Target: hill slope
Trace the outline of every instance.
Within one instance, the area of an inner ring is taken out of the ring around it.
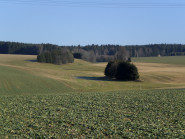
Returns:
[[[0,55],[0,76],[3,78],[0,78],[1,86],[1,94],[11,94],[11,92],[14,94],[32,94],[45,93],[47,94],[67,92],[73,91],[78,92],[107,91],[130,90],[136,90],[166,88],[185,88],[185,76],[181,76],[185,74],[185,67],[181,65],[160,64],[154,63],[135,63],[139,69],[141,82],[127,82],[113,81],[108,79],[104,77],[104,69],[107,63],[95,63],[95,64],[80,60],[76,59],[74,63],[71,64],[61,65],[45,64],[36,62],[36,56],[22,55]]]
[[[183,76],[185,71],[185,67],[166,64],[142,63],[134,63],[138,66],[141,76],[142,82],[126,82],[110,81],[103,77],[103,73],[106,63],[94,64],[76,59],[74,64],[61,65],[43,64],[35,62],[36,56],[8,55],[0,55],[0,138],[185,138],[185,124],[184,120],[185,102],[185,89],[172,89],[154,90],[159,88],[180,87],[185,87],[185,80]],[[153,90],[141,90],[152,88]],[[111,92],[107,90],[115,90]]]

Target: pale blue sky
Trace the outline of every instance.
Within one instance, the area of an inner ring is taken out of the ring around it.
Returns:
[[[13,41],[31,43],[51,43],[61,45],[75,45],[82,44],[80,45],[95,44],[117,44],[124,45],[141,44],[164,43],[180,43],[185,44],[185,0],[98,0],[87,0],[89,1],[81,0],[0,0],[0,41]]]

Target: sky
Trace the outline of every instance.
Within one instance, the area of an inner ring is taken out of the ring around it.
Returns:
[[[21,0],[0,0],[0,41],[9,41],[29,43],[50,43],[60,45],[77,45],[100,44],[135,45],[161,43],[178,43],[185,44],[185,0],[87,0]]]

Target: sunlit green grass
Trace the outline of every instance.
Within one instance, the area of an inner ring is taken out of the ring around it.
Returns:
[[[140,62],[144,63],[142,62],[147,63],[145,62],[150,63],[156,63],[169,64],[184,65],[185,65],[185,56],[166,56],[162,57],[144,57],[132,58],[132,61],[136,62]]]
[[[68,87],[67,87],[62,83],[55,80],[49,78],[36,76],[27,72],[17,70],[13,68],[0,66],[0,95],[18,95],[22,94],[26,95],[31,94],[29,95],[38,94],[51,94],[67,92],[68,92],[73,90]]]

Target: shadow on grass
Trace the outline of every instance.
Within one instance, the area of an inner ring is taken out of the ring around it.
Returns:
[[[24,61],[33,62],[37,62],[37,60],[33,59],[35,60],[26,60]]]
[[[92,80],[103,81],[117,81],[119,80],[109,78],[104,76],[105,77],[94,77],[80,76],[76,76],[77,79]]]
[[[128,82],[130,81],[121,80],[113,79],[105,76],[103,77],[95,77],[81,76],[76,76],[77,79],[92,80],[101,81],[108,81],[121,82]],[[137,80],[135,81],[131,81],[134,82],[143,82],[141,80]]]

